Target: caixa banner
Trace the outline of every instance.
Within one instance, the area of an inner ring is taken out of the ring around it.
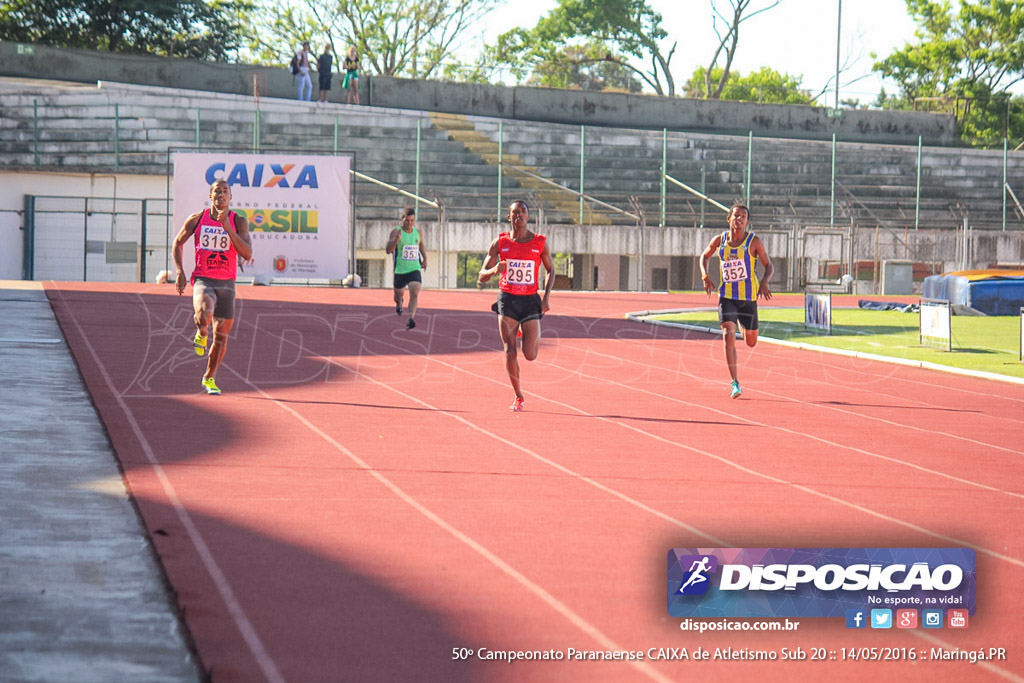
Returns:
[[[676,617],[844,617],[847,610],[880,608],[947,609],[966,609],[972,616],[975,612],[976,560],[974,551],[966,548],[675,548],[668,553],[667,587],[669,615]]]
[[[214,181],[225,180],[231,189],[231,210],[247,218],[253,250],[253,262],[244,265],[244,276],[309,279],[343,279],[348,273],[350,246],[350,157],[286,154],[174,153],[174,225],[176,230],[184,224],[189,215],[209,205],[209,188]],[[194,247],[190,239],[182,252],[187,271],[193,260]]]

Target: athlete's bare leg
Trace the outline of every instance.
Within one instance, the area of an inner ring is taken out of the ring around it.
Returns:
[[[194,317],[194,321],[201,336],[206,337],[209,331],[209,326],[212,322],[215,305],[215,300],[213,296],[208,294],[204,296],[201,292],[193,295]]]
[[[412,319],[415,317],[418,305],[418,297],[421,287],[421,283],[417,282],[410,282],[408,286],[410,295],[409,300],[409,318]]]
[[[523,399],[520,383],[520,372],[517,357],[517,332],[521,323],[513,318],[504,316],[498,316],[499,330],[504,349],[506,368],[512,387],[518,399]]]
[[[748,330],[744,328],[743,331],[744,340],[748,347],[752,348],[756,346],[758,337],[758,330]]]
[[[729,321],[721,322],[725,351],[725,357],[731,378],[734,382],[738,381],[737,374],[737,362],[736,341],[735,337],[736,329],[736,323]]]
[[[538,355],[541,336],[540,319],[535,319],[523,322],[520,325],[522,332],[522,350],[524,358],[528,361],[532,361],[536,359]]]
[[[213,343],[209,351],[207,369],[203,376],[203,379],[213,378],[223,359],[226,352],[229,333],[233,326],[233,319],[227,319],[215,318],[213,322]]]

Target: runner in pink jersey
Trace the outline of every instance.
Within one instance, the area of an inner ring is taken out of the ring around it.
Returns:
[[[252,257],[252,248],[247,219],[229,210],[231,191],[227,182],[221,178],[210,186],[210,208],[189,216],[174,240],[172,251],[177,272],[175,285],[179,295],[185,291],[186,281],[182,261],[182,250],[186,241],[192,237],[195,247],[195,266],[192,274],[194,319],[197,330],[192,344],[199,357],[206,353],[209,328],[212,321],[214,341],[209,350],[207,367],[201,383],[208,394],[221,394],[215,380],[215,374],[224,357],[229,333],[233,325],[236,274],[238,256],[247,261]]]

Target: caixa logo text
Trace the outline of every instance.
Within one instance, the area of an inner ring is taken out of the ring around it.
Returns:
[[[241,163],[235,164],[228,170],[227,164],[218,162],[210,165],[206,171],[205,178],[208,185],[219,179],[223,179],[231,186],[243,187],[318,188],[318,183],[315,165],[306,165],[300,167],[296,164],[255,164],[249,165]]]
[[[909,566],[905,564],[880,565],[854,564],[846,566],[831,564],[817,566],[806,564],[776,564],[761,566],[753,566],[729,564],[721,566],[719,590],[726,591],[736,590],[761,591],[795,590],[802,585],[811,585],[822,591],[842,590],[846,591],[881,590],[892,592],[917,589],[947,591],[956,589],[961,585],[964,575],[962,568],[954,564],[943,564],[932,568],[926,563],[916,563]]]

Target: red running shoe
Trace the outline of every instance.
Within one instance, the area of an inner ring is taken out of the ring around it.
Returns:
[[[513,403],[510,407],[510,411],[517,412],[522,412],[524,409],[524,399],[520,397],[516,397]]]

